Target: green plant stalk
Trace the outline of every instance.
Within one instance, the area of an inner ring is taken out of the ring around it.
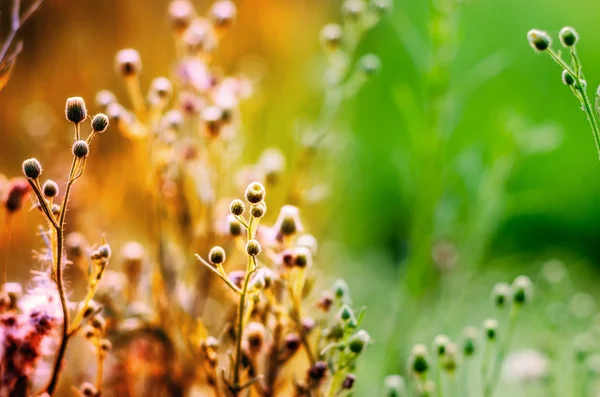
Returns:
[[[513,336],[520,308],[513,303],[511,307],[506,334],[499,348],[495,359],[493,371],[489,379],[486,379],[484,390],[484,397],[491,397],[499,381],[500,374],[503,361],[510,345],[510,342]]]
[[[486,337],[486,342],[484,346],[483,357],[482,357],[480,378],[482,383],[483,392],[485,395],[485,388],[486,380],[488,376],[489,372],[489,366],[491,357],[492,349],[491,343]]]
[[[436,392],[438,397],[443,397],[444,393],[442,381],[442,361],[440,357],[438,355],[437,364],[437,365],[435,377]]]

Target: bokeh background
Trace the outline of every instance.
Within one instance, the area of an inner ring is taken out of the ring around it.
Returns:
[[[325,285],[339,275],[349,280],[356,306],[368,306],[366,325],[375,341],[360,368],[357,395],[372,395],[387,372],[404,372],[407,351],[414,342],[428,342],[438,331],[457,336],[465,325],[477,325],[489,315],[488,294],[495,281],[510,281],[521,272],[537,280],[542,264],[554,257],[564,263],[571,274],[566,300],[579,290],[597,296],[600,229],[600,163],[587,122],[574,97],[560,81],[560,69],[542,54],[534,54],[526,40],[527,31],[534,27],[556,34],[563,25],[574,25],[582,36],[579,50],[591,93],[600,81],[597,19],[600,3],[584,0],[504,0],[469,0],[461,3],[455,50],[448,64],[448,105],[453,115],[444,152],[425,174],[413,138],[421,133],[424,142],[432,131],[422,127],[428,114],[413,109],[426,99],[427,76],[414,61],[415,54],[428,58],[429,2],[420,0],[395,1],[393,11],[363,38],[357,53],[375,53],[381,58],[382,67],[342,109],[335,126],[339,139],[334,156],[317,165],[323,168],[321,179],[332,187],[329,199],[305,209],[306,220],[324,246],[319,262]],[[35,155],[49,168],[65,173],[59,147],[69,145],[70,133],[61,117],[65,98],[79,94],[90,101],[98,90],[108,88],[124,98],[122,83],[114,71],[113,56],[122,47],[138,48],[143,60],[142,84],[146,86],[156,76],[169,74],[174,51],[166,16],[167,0],[47,0],[22,33],[25,45],[9,83],[0,95],[0,171],[9,177],[19,175],[21,159]],[[317,116],[322,96],[323,53],[318,38],[322,25],[339,19],[340,0],[239,0],[239,19],[223,46],[218,60],[227,71],[243,70],[259,82],[254,97],[246,104],[244,123],[253,136],[246,157],[254,161],[264,146],[276,146],[293,155],[299,129]],[[103,152],[89,168],[92,178],[74,200],[74,224],[95,220],[94,227],[116,237],[136,233],[136,197],[120,197],[126,228],[114,226],[114,214],[103,214],[103,205],[85,205],[76,198],[90,202],[109,191],[114,179],[106,170],[135,174],[124,161],[113,163],[122,149],[118,138],[103,141],[96,150]],[[20,214],[14,226],[11,254],[15,262],[10,271],[23,276],[27,274],[38,214]],[[541,314],[547,306],[542,302],[520,324],[522,335],[514,344],[543,348],[545,326]],[[429,196],[427,175],[433,175],[443,194],[429,208],[432,218],[428,229],[415,232],[414,224]],[[411,263],[411,256],[422,243],[431,250],[424,263]],[[434,269],[406,284],[408,266]],[[560,332],[571,336],[584,326],[573,321]],[[200,10],[209,6],[206,1],[194,0]]]

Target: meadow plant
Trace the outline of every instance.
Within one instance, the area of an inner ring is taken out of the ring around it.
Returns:
[[[357,45],[364,32],[375,24],[390,5],[384,1],[346,1],[342,6],[344,25],[328,25],[320,35],[328,58],[324,108],[296,166],[286,174],[286,158],[277,148],[266,148],[254,164],[244,165],[245,143],[253,138],[244,134],[241,103],[252,95],[253,83],[243,75],[226,75],[215,63],[217,50],[235,21],[237,10],[233,1],[218,0],[201,16],[188,0],[173,0],[167,9],[177,53],[171,78],[156,77],[144,91],[141,82],[143,66],[139,51],[130,48],[119,51],[115,57],[115,71],[122,77],[130,105],[120,102],[112,92],[104,90],[97,93],[94,104],[102,112],[91,118],[82,97],[68,98],[65,118],[75,126],[72,165],[60,205],[60,185],[50,180],[41,183],[42,165],[33,157],[22,164],[25,178],[7,181],[3,204],[10,215],[22,209],[30,194],[49,224],[40,233],[46,246],[37,257],[44,269],[34,272],[33,288],[12,304],[14,282],[3,284],[4,317],[2,331],[6,341],[39,347],[15,376],[12,372],[14,356],[4,349],[2,386],[7,395],[26,395],[35,389],[41,395],[63,395],[66,385],[62,378],[86,380],[72,389],[81,396],[119,395],[170,396],[191,395],[334,396],[351,394],[354,388],[356,363],[372,340],[361,326],[365,311],[353,311],[348,284],[341,279],[319,292],[315,270],[318,250],[317,238],[307,233],[299,212],[308,188],[309,160],[332,124],[341,101],[352,96],[379,67],[379,60],[372,54],[354,61]],[[133,190],[147,216],[137,220],[143,233],[135,240],[121,242],[110,268],[106,268],[113,252],[103,237],[98,246],[90,246],[83,233],[65,230],[66,213],[73,186],[84,172],[93,139],[109,126],[129,148],[125,188],[111,187],[110,200],[119,201]],[[63,277],[68,264],[75,279],[84,268],[87,283],[84,298],[74,298]],[[73,343],[86,347],[96,364],[69,365],[77,359],[67,348]],[[266,208],[272,192],[278,192],[288,202],[273,212]],[[81,127],[88,119],[91,123],[91,135],[82,139]],[[36,300],[46,303],[27,310],[20,303]],[[15,326],[20,326],[19,339],[11,336]],[[42,357],[51,361],[47,369],[39,363]],[[38,385],[40,374],[48,376],[46,383]],[[41,350],[45,344],[55,348]]]

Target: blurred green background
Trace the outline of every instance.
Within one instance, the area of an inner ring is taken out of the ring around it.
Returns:
[[[366,323],[375,341],[360,369],[357,395],[371,395],[386,372],[404,372],[407,349],[415,342],[428,342],[438,331],[456,335],[465,324],[479,324],[487,315],[489,289],[497,281],[510,281],[518,274],[537,275],[542,262],[557,256],[572,269],[573,289],[595,293],[598,277],[600,167],[589,126],[574,97],[560,81],[560,70],[544,54],[534,54],[525,37],[528,30],[535,27],[555,35],[564,24],[576,27],[581,37],[579,50],[591,93],[600,81],[597,19],[600,3],[584,0],[561,1],[555,0],[467,0],[460,5],[455,56],[448,63],[449,104],[459,105],[456,93],[478,81],[454,112],[455,126],[446,140],[444,156],[435,160],[429,175],[441,174],[441,199],[428,207],[434,215],[432,227],[417,236],[431,238],[437,254],[451,256],[447,264],[452,270],[442,269],[418,279],[418,294],[406,294],[405,269],[421,241],[414,235],[415,214],[429,181],[422,179],[411,137],[418,136],[426,115],[413,111],[406,94],[425,101],[426,77],[411,57],[411,51],[426,55],[430,13],[427,0],[395,1],[393,11],[363,38],[357,54],[374,53],[382,59],[382,69],[342,109],[335,127],[341,135],[334,160],[318,163],[334,192],[328,201],[305,210],[306,216],[323,243],[322,266],[326,281],[340,275],[349,281],[356,306],[368,306]],[[167,0],[47,0],[23,32],[25,46],[10,81],[0,96],[0,169],[8,176],[18,175],[21,159],[34,154],[49,163],[55,147],[43,138],[65,131],[63,145],[68,141],[67,126],[58,122],[66,96],[80,95],[90,100],[99,89],[109,88],[124,97],[122,85],[113,70],[113,53],[126,46],[139,49],[144,63],[142,85],[147,85],[154,76],[169,74],[173,49],[165,14]],[[320,28],[327,22],[339,20],[339,0],[239,0],[239,20],[221,52],[220,61],[228,71],[245,70],[261,78],[255,96],[247,106],[245,125],[256,137],[247,156],[254,160],[263,146],[291,147],[300,125],[315,118],[321,101],[323,58],[318,39]],[[517,345],[540,341],[535,315],[522,323],[525,336]],[[28,249],[14,254],[26,261]],[[423,128],[421,139],[427,142],[429,131]],[[200,10],[208,2],[193,1]],[[14,232],[28,235],[28,226]],[[454,274],[446,283],[443,273]],[[92,172],[102,174],[101,165]],[[419,268],[432,263],[416,263]]]

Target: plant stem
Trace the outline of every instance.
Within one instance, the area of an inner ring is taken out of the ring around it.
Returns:
[[[502,342],[498,350],[496,357],[492,374],[490,378],[486,382],[484,389],[484,397],[491,397],[498,383],[502,364],[505,356],[509,347],[518,317],[519,307],[513,304],[509,315],[509,321],[505,337]]]

